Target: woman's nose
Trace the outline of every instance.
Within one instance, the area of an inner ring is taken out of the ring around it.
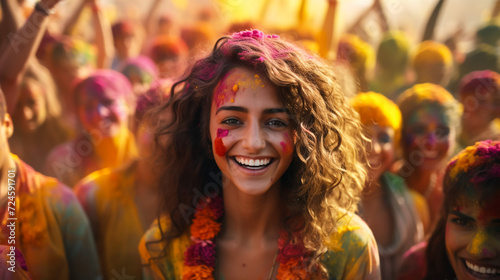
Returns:
[[[484,230],[480,230],[475,233],[471,243],[467,246],[467,250],[470,255],[479,259],[492,258],[496,257],[496,251],[493,247],[492,241],[489,237],[488,233]]]
[[[266,144],[263,130],[262,129],[258,122],[259,121],[249,121],[245,132],[244,138],[242,142],[243,147],[247,149],[248,151],[252,153],[256,153],[260,150],[264,148]]]

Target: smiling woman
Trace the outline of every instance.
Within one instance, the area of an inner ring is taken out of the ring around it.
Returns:
[[[448,164],[443,184],[445,198],[442,212],[437,225],[426,246],[420,246],[415,250],[410,250],[404,260],[402,270],[403,274],[399,279],[500,279],[500,210],[498,203],[500,195],[500,142],[487,140],[468,147],[451,160]]]
[[[150,279],[379,279],[378,254],[373,236],[368,227],[353,213],[366,175],[358,153],[363,147],[359,133],[360,123],[334,79],[333,71],[317,58],[273,35],[266,35],[256,29],[237,33],[220,39],[209,56],[196,62],[184,80],[174,84],[170,104],[173,117],[171,121],[157,130],[157,140],[161,149],[156,153],[161,171],[161,196],[164,206],[162,216],[150,229],[143,238],[140,249],[145,266],[144,277]],[[160,138],[168,140],[162,146]]]

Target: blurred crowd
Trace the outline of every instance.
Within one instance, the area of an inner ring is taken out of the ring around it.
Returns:
[[[368,175],[358,205],[357,213],[371,229],[378,246],[382,279],[440,279],[460,266],[450,259],[452,271],[439,271],[424,265],[431,255],[426,246],[443,247],[447,215],[455,210],[457,193],[452,182],[458,172],[467,172],[468,168],[462,168],[451,177],[448,163],[453,157],[457,166],[467,156],[472,167],[475,158],[469,155],[484,146],[497,147],[496,164],[486,168],[499,168],[500,146],[491,142],[500,140],[500,1],[492,1],[483,15],[469,14],[484,21],[469,34],[463,29],[451,30],[445,40],[436,40],[435,31],[446,18],[442,12],[454,3],[450,0],[436,0],[420,33],[408,33],[387,19],[387,1],[374,0],[346,27],[339,10],[344,1],[326,0],[322,9],[306,8],[309,1],[303,0],[294,13],[286,16],[297,19],[294,28],[271,27],[259,20],[221,20],[220,8],[232,4],[230,0],[219,0],[200,8],[186,20],[167,10],[161,0],[144,1],[128,8],[92,0],[78,0],[61,3],[57,0],[42,0],[36,4],[21,0],[0,0],[2,14],[0,28],[0,84],[5,97],[3,114],[10,116],[9,123],[2,126],[2,172],[13,166],[18,166],[18,178],[26,181],[26,186],[18,188],[18,199],[23,206],[18,215],[32,215],[19,219],[23,224],[17,229],[25,248],[16,253],[26,259],[26,276],[35,279],[92,279],[101,273],[106,280],[125,273],[142,280],[141,259],[137,248],[141,238],[157,217],[161,205],[154,165],[155,148],[162,140],[155,129],[172,118],[183,118],[174,111],[161,114],[154,110],[175,94],[172,85],[185,78],[197,60],[211,52],[219,37],[244,30],[258,29],[270,34],[276,34],[321,59],[333,68],[336,80],[364,125],[365,151],[358,151],[363,155]],[[486,240],[480,252],[495,251],[489,265],[498,269],[490,275],[500,274],[500,251],[497,224],[496,236]],[[320,30],[313,30],[305,19],[307,10],[322,20]],[[268,17],[273,0],[266,0],[259,8],[260,18]],[[8,245],[5,226],[8,211],[2,210],[2,235],[0,244]],[[446,252],[435,252],[437,263],[456,254],[447,245]],[[474,264],[464,266],[475,273],[481,273],[481,262],[491,256],[478,256],[475,271]],[[188,3],[178,0],[167,5],[180,11],[190,9]],[[500,186],[500,168],[490,181],[490,185]],[[1,181],[1,204],[7,194],[7,184]],[[368,18],[372,24],[381,32],[370,32],[365,23]],[[466,52],[460,45],[472,38],[474,43]],[[469,146],[468,155],[459,153]],[[139,5],[143,11],[130,11]],[[92,260],[83,265],[81,258]]]

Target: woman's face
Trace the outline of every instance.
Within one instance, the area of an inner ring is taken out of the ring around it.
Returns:
[[[500,279],[500,207],[498,207],[498,201],[500,201],[500,189],[487,201],[479,201],[477,194],[477,189],[470,189],[466,196],[471,200],[468,204],[460,205],[460,203],[449,212],[446,227],[445,240],[448,257],[451,264],[454,270],[458,280],[471,279]]]
[[[118,134],[122,129],[127,128],[128,124],[129,108],[123,96],[115,96],[104,89],[104,92],[98,93],[91,92],[79,93],[79,102],[77,110],[79,119],[81,122],[85,130],[89,132],[96,131],[94,132],[100,131],[104,137],[112,137]]]
[[[32,133],[42,125],[47,119],[46,103],[43,90],[39,83],[29,79],[20,89],[20,96],[16,106],[14,117],[17,126],[16,129],[20,129],[24,133]]]
[[[403,130],[403,138],[404,156],[407,161],[418,169],[440,169],[446,162],[450,153],[453,149],[455,136],[455,129],[450,125],[442,111],[438,110],[434,107],[427,106],[419,109],[410,115]]]
[[[279,100],[275,87],[261,75],[252,70],[244,68],[235,68],[222,78],[214,91],[210,117],[210,134],[214,157],[217,164],[224,176],[224,184],[237,188],[240,192],[250,195],[260,195],[266,193],[281,177],[291,163],[294,151],[293,133],[290,115]]]
[[[383,127],[375,124],[366,127],[366,131],[367,135],[372,142],[367,147],[367,153],[369,166],[368,171],[368,178],[371,182],[379,179],[383,172],[387,171],[393,162],[394,160],[394,129],[390,127]]]

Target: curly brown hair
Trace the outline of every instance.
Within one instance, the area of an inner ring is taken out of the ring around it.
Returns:
[[[207,197],[212,197],[222,191],[219,169],[214,160],[210,146],[209,122],[213,93],[218,82],[232,69],[239,67],[252,68],[276,86],[278,97],[290,114],[297,137],[292,163],[281,178],[281,190],[287,216],[283,226],[290,232],[299,232],[307,249],[311,252],[311,266],[320,265],[322,273],[327,273],[318,261],[326,249],[323,241],[335,230],[336,222],[342,215],[354,213],[366,174],[359,152],[363,150],[360,120],[341,90],[330,67],[316,56],[274,35],[265,35],[257,30],[240,32],[219,39],[208,56],[197,61],[183,79],[172,86],[171,101],[160,110],[172,110],[172,121],[157,129],[156,140],[161,150],[157,152],[160,171],[161,194],[163,199],[162,211],[170,216],[171,229],[163,235],[162,241],[181,235],[187,230],[197,204]]]

